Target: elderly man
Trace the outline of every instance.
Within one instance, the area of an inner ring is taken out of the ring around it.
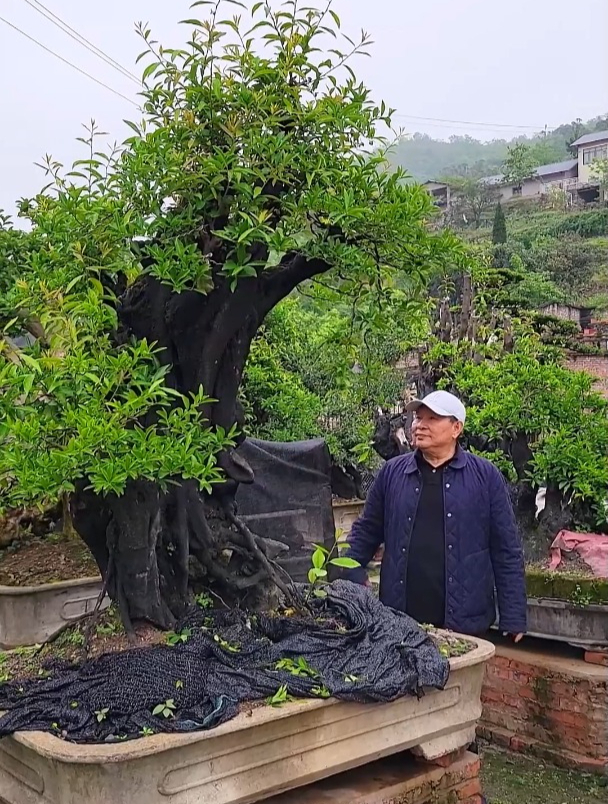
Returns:
[[[463,450],[458,443],[466,418],[465,407],[455,396],[444,391],[437,391],[407,405],[414,413],[415,451],[395,458],[385,463],[368,495],[363,513],[352,529],[348,554],[362,566],[350,572],[350,580],[367,583],[366,567],[382,542],[384,546],[380,580],[380,599],[388,606],[406,612],[417,621],[472,635],[483,634],[495,620],[495,589],[498,603],[500,628],[518,643],[527,629],[525,582],[523,552],[505,482],[500,472],[488,461]]]

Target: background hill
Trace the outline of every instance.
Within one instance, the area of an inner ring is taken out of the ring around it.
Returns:
[[[500,172],[501,166],[506,156],[508,146],[522,141],[534,146],[539,164],[547,164],[569,158],[569,144],[582,135],[608,128],[608,113],[586,122],[579,120],[561,125],[552,131],[531,137],[519,136],[510,140],[495,140],[483,142],[468,136],[455,135],[446,140],[435,139],[427,134],[417,133],[401,137],[391,150],[390,158],[393,165],[403,167],[415,180],[424,181],[447,175],[467,174],[475,176],[489,175]]]

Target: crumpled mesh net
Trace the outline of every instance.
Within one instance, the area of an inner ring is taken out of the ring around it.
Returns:
[[[338,699],[362,702],[389,702],[403,695],[422,694],[424,687],[444,688],[450,668],[426,633],[408,616],[382,605],[368,589],[340,580],[328,587],[328,598],[311,600],[315,617],[256,615],[236,610],[192,611],[180,625],[192,631],[187,641],[174,646],[157,646],[101,656],[82,665],[55,671],[50,679],[9,683],[0,688],[0,709],[8,710],[0,720],[0,738],[19,730],[47,730],[74,742],[109,742],[137,737],[147,728],[155,732],[186,732],[211,728],[234,717],[243,703],[269,698],[284,684],[292,697],[315,698],[323,687]],[[302,658],[319,674],[312,678],[274,669],[279,660]],[[151,714],[156,706],[172,698],[175,706],[173,717]],[[105,712],[101,721],[96,713]]]
[[[238,485],[236,503],[240,515],[254,532],[283,543],[289,547],[289,551],[279,557],[278,562],[294,580],[305,581],[310,564],[311,545],[318,542],[330,548],[334,545],[335,527],[332,510],[331,467],[330,453],[324,440],[318,439],[296,442],[273,442],[247,438],[239,448],[239,455],[247,460],[254,472],[254,483]]]

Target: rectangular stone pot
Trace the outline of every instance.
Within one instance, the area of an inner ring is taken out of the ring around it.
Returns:
[[[608,646],[608,605],[576,605],[571,602],[553,599],[536,599],[528,598],[528,631],[530,635],[544,638],[548,638],[569,643],[581,647],[603,647]]]
[[[53,636],[65,625],[77,619],[94,608],[102,588],[101,578],[85,578],[35,586],[0,586],[0,648],[7,649],[41,643]],[[109,603],[107,599],[102,604],[104,609]]]
[[[355,521],[361,516],[365,504],[363,500],[353,500],[349,501],[339,501],[332,504],[336,529],[340,534],[339,538],[342,540],[347,538]]]
[[[474,651],[451,660],[450,679],[444,691],[429,691],[420,699],[408,696],[389,704],[359,704],[327,700],[308,700],[289,703],[279,709],[263,705],[212,730],[181,735],[157,735],[122,744],[81,746],[65,742],[49,734],[21,732],[0,742],[0,794],[8,804],[210,804],[249,804],[410,748],[427,759],[438,758],[472,742],[481,712],[481,689],[486,663],[494,654],[494,645],[478,639]]]
[[[528,598],[527,605],[528,627],[528,635],[538,638],[568,643],[576,647],[588,648],[608,646],[608,605],[577,605],[565,600]],[[498,612],[494,629],[498,629]]]

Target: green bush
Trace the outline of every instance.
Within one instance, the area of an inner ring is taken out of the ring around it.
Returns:
[[[566,234],[576,234],[582,237],[595,237],[608,234],[608,209],[596,209],[570,214],[550,229],[548,233],[554,236],[558,236]]]

